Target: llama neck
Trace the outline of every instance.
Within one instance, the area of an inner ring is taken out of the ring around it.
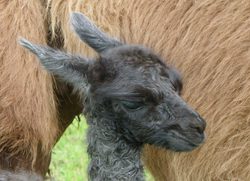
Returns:
[[[89,126],[88,133],[88,153],[91,159],[89,166],[89,176],[90,180],[98,181],[105,180],[131,180],[142,181],[144,180],[142,164],[140,160],[141,147],[134,147],[128,144],[124,139],[121,134],[117,133],[116,128],[113,121],[102,119],[88,119]]]

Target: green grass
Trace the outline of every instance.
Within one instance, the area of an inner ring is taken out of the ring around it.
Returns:
[[[63,135],[53,150],[52,157],[52,161],[50,166],[51,174],[57,181],[82,181],[87,180],[87,173],[88,159],[86,142],[85,137],[86,139],[86,134],[87,126],[85,120],[78,122],[76,119],[68,128]]]
[[[53,150],[52,157],[52,161],[50,166],[51,176],[57,181],[87,181],[87,175],[88,159],[87,150],[86,137],[86,133],[87,127],[86,122],[83,118],[83,120],[79,122],[75,119],[74,121],[65,132]],[[146,177],[148,181],[153,181],[152,177],[146,171]]]

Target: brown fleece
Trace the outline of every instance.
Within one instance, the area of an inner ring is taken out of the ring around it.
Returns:
[[[18,169],[37,170],[43,174],[47,171],[50,158],[50,153],[58,132],[57,113],[51,78],[39,65],[34,56],[25,51],[17,42],[18,38],[22,36],[36,42],[43,44],[45,43],[46,31],[44,25],[44,18],[45,9],[39,1],[21,0],[12,0],[8,1],[0,1],[0,164],[0,169]]]
[[[144,162],[157,180],[185,181],[202,180],[250,180],[250,174],[250,59],[250,0],[234,1],[203,0],[139,0],[118,0],[102,1],[94,0],[75,1],[51,0],[52,27],[61,28],[64,39],[64,47],[69,51],[90,54],[90,50],[85,48],[70,30],[68,22],[68,16],[70,11],[81,11],[106,31],[129,43],[142,44],[152,48],[182,72],[184,84],[183,96],[187,102],[193,106],[207,121],[207,138],[206,143],[191,153],[175,153],[157,148],[146,146],[144,150]]]

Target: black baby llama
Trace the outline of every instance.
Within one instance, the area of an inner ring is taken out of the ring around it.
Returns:
[[[88,153],[91,159],[89,167],[89,176],[90,180],[144,180],[143,173],[143,168],[140,159],[141,151],[143,144],[150,144],[176,151],[189,151],[195,148],[203,142],[204,136],[205,122],[199,115],[183,101],[179,95],[182,85],[179,75],[176,70],[164,64],[159,57],[154,54],[149,50],[141,46],[124,44],[110,37],[100,30],[86,17],[79,13],[73,13],[71,17],[71,22],[74,29],[80,38],[97,52],[99,53],[99,57],[92,60],[84,57],[67,54],[61,51],[47,47],[33,44],[23,39],[20,41],[22,45],[38,56],[43,67],[52,74],[60,78],[66,83],[71,84],[81,96],[84,107],[83,113],[85,116],[89,125],[88,136]]]

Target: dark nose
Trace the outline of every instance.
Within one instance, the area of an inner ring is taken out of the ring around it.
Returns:
[[[198,133],[202,134],[204,131],[206,127],[206,123],[205,120],[200,116],[198,115],[196,116],[190,119],[192,119],[192,120],[190,124],[190,127],[197,130],[198,132]]]

